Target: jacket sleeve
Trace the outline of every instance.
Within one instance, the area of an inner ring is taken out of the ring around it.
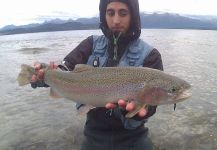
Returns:
[[[144,124],[147,120],[150,117],[155,114],[157,106],[148,106],[148,111],[146,116],[141,118],[137,115],[131,118],[127,118],[123,116],[127,113],[126,112],[122,113],[119,114],[123,124],[125,128],[130,130],[135,129],[140,126]],[[144,61],[143,66],[143,67],[147,67],[155,69],[162,70],[163,72],[163,65],[161,57],[161,55],[157,49],[153,49],[149,55],[148,55]]]
[[[93,42],[93,37],[91,36],[81,42],[78,46],[71,51],[64,59],[63,61],[66,67],[71,71],[73,70],[76,64],[86,64],[90,55],[91,55]]]
[[[163,71],[163,65],[161,55],[157,49],[153,49],[144,61],[143,66],[143,67],[147,67],[160,70]]]

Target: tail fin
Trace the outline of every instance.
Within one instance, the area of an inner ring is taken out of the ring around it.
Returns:
[[[35,69],[32,67],[28,65],[22,64],[21,67],[21,71],[18,76],[17,79],[17,80],[19,84],[19,86],[23,86],[30,83],[32,75],[35,74]]]

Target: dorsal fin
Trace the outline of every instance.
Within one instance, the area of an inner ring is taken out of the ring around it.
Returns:
[[[78,64],[76,65],[75,66],[75,67],[73,71],[74,72],[81,72],[89,70],[94,68],[94,67],[89,65],[83,64]]]

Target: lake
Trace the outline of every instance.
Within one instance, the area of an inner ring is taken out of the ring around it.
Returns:
[[[49,97],[49,89],[43,88],[33,89],[29,86],[19,87],[16,81],[16,78],[20,70],[20,65],[24,63],[32,65],[35,61],[45,62],[54,61],[60,61],[84,39],[93,34],[101,34],[101,30],[85,30],[81,31],[68,31],[24,34],[0,36],[0,62],[1,66],[0,77],[1,88],[0,95],[0,150],[24,150],[35,149],[39,150],[43,149],[56,150],[62,149],[67,150],[75,150],[79,149],[81,143],[83,127],[85,120],[85,116],[81,116],[76,113],[75,104],[71,101],[63,99],[55,100]],[[155,115],[151,117],[146,125],[149,127],[151,137],[155,145],[156,149],[161,150],[217,150],[217,39],[217,31],[205,30],[186,30],[164,29],[143,29],[141,36],[142,39],[155,47],[161,52],[164,65],[165,72],[182,78],[191,83],[192,87],[193,96],[186,101],[177,104],[176,111],[173,111],[173,105],[159,106]]]

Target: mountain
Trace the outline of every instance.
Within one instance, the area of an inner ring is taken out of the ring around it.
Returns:
[[[31,24],[18,26],[12,25],[8,25],[0,29],[0,31],[13,30],[17,29],[18,28],[30,28],[40,26],[40,24],[34,23],[36,24]]]
[[[190,17],[182,16],[178,14],[164,13],[160,13],[147,14],[143,13],[142,15],[141,13],[141,20],[142,28],[155,28],[178,29],[204,29],[209,30],[207,29],[213,30],[217,30],[217,25],[213,22],[203,20],[198,18],[199,19],[195,19]]]
[[[90,18],[79,18],[75,21],[85,24],[93,24],[98,23],[99,25],[100,19],[99,21],[99,17],[94,17]]]
[[[199,20],[212,23],[216,25],[217,27],[217,16],[211,15],[187,15],[185,16],[190,18]]]
[[[63,24],[68,22],[72,22],[74,20],[70,19],[68,20],[64,20],[57,18],[56,19],[52,19],[48,21],[46,21],[42,24]]]
[[[57,23],[52,22],[54,21],[48,22],[47,21],[39,25],[34,27],[26,25],[26,27],[20,26],[18,26],[15,28],[7,30],[0,30],[0,35],[18,34],[25,33],[30,33],[43,32],[58,31],[75,30],[80,30],[97,29],[98,27],[98,25],[96,24],[83,24],[79,22],[71,21],[62,21],[62,23],[59,22]]]
[[[141,12],[141,24],[142,28],[152,28],[173,29],[198,29],[213,30],[217,30],[217,16],[202,16],[184,15],[168,13],[161,13],[157,12],[153,13],[147,13],[143,12],[142,14]],[[98,29],[99,27],[99,19],[98,17],[95,17],[91,18],[79,18],[75,20],[70,19],[68,20],[62,20],[57,18],[52,20],[46,21],[44,23],[38,24],[33,24],[18,26],[10,25],[6,26],[1,29],[0,30],[0,35],[15,34],[26,33],[43,32],[56,31],[75,30],[79,30]]]
[[[8,26],[4,26],[4,27],[0,29],[0,31],[7,30],[12,30],[17,28],[17,26],[13,25],[6,25]]]

